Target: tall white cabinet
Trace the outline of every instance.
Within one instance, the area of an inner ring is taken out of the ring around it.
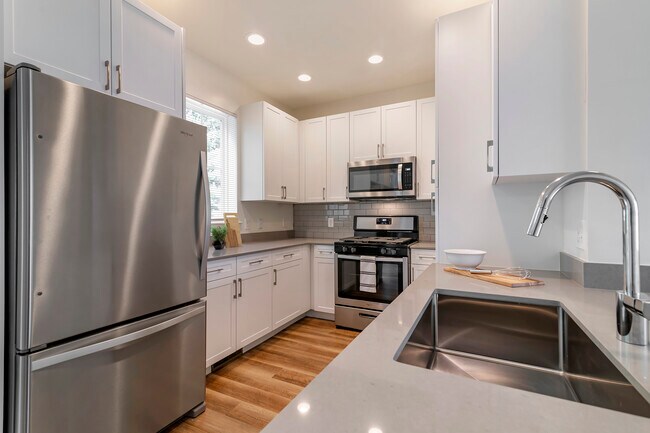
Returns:
[[[347,165],[349,160],[350,138],[350,130],[349,113],[343,113],[337,115],[327,116],[326,120],[327,124],[327,156],[326,160],[327,172],[327,184],[326,193],[327,201],[332,202],[342,202],[348,200],[348,178]]]
[[[240,107],[238,120],[239,128],[241,160],[241,201],[274,201],[292,203],[300,202],[300,153],[298,123],[297,119],[266,102],[262,101]]]
[[[327,122],[325,117],[311,119],[300,122],[301,150],[303,154],[303,171],[302,175],[304,196],[304,202],[324,202],[326,199],[326,181],[327,172],[326,165],[322,163],[327,159]]]
[[[62,79],[180,117],[184,115],[183,46],[183,29],[137,0],[70,0],[50,1],[28,0],[4,0],[4,33],[5,61],[14,65],[23,62],[33,64],[46,73]]]
[[[434,198],[436,177],[436,99],[435,101],[435,97],[417,100],[417,163],[418,167],[417,176],[417,198],[423,200]]]

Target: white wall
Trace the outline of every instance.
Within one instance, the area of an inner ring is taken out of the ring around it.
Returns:
[[[185,57],[186,91],[188,95],[233,113],[242,105],[258,101],[265,100],[291,114],[283,105],[269,98],[244,82],[205,59],[186,50]],[[293,229],[293,206],[288,204],[239,202],[238,207],[239,218],[242,223],[242,233],[262,232]]]
[[[410,86],[353,97],[322,104],[295,109],[293,115],[301,120],[336,114],[400,102],[430,97],[435,95],[435,86],[434,81],[431,81]]]
[[[630,186],[639,201],[641,241],[641,263],[650,266],[650,83],[650,51],[647,46],[650,39],[650,3],[646,0],[589,0],[588,45],[587,164],[587,169],[603,171],[618,177]],[[565,250],[592,262],[622,263],[621,206],[613,194],[600,186],[589,185],[564,197],[564,203],[568,205],[564,219],[565,235]],[[580,220],[585,220],[587,244],[583,251],[576,248],[577,230]]]

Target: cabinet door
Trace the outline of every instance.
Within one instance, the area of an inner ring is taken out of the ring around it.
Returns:
[[[253,342],[272,330],[272,268],[266,268],[238,275],[238,293],[236,319],[237,348],[239,349]]]
[[[369,109],[351,112],[350,115],[350,161],[360,161],[380,159],[381,131],[381,107],[377,107]]]
[[[435,98],[422,99],[417,101],[417,158],[418,170],[417,199],[430,199],[432,194],[435,190],[435,167],[436,151],[435,147],[436,141],[436,105]]]
[[[182,53],[183,47],[183,29],[137,0],[112,0],[112,48],[113,70],[113,94],[123,99],[183,118],[184,96]]]
[[[43,72],[94,90],[105,91],[108,83],[107,75],[110,71],[110,62],[107,70],[105,62],[111,60],[111,0],[63,0],[53,1],[31,0],[4,0],[4,61],[15,65],[22,62],[30,63],[40,68]]]
[[[277,201],[281,201],[283,196],[282,186],[283,154],[284,147],[282,141],[282,126],[284,114],[279,110],[274,107],[264,103],[263,121],[264,125],[263,129],[264,157],[264,176],[265,180],[264,185],[265,196],[266,200]]]
[[[281,171],[282,175],[282,184],[285,188],[285,201],[297,203],[299,201],[300,179],[300,154],[298,132],[298,120],[284,113],[283,114],[281,120],[282,146],[283,146]]]
[[[226,278],[209,282],[207,288],[206,340],[206,368],[233,353],[236,349],[236,318],[237,280],[234,278]]]
[[[276,266],[273,271],[273,329],[276,329],[307,311],[309,304],[305,305],[305,293],[309,294],[309,280],[305,281],[304,274],[304,266],[305,260],[302,259]]]
[[[416,101],[408,101],[408,102],[393,104],[381,107],[382,148],[381,154],[383,158],[392,158],[416,156]]]
[[[304,120],[301,124],[301,136],[302,146],[304,153],[304,189],[305,193],[304,198],[304,202],[321,202],[325,201],[326,176],[326,165],[322,163],[326,161],[327,155],[326,124],[326,117]]]
[[[314,258],[312,269],[312,309],[321,312],[334,314],[335,296],[335,281],[334,277],[335,273],[334,263],[334,259]]]
[[[336,202],[347,201],[348,197],[348,178],[347,165],[349,161],[350,137],[350,130],[349,113],[345,113],[327,117],[327,201]]]
[[[430,265],[413,264],[412,266],[411,264],[411,282],[415,281],[422,273],[427,270]]]

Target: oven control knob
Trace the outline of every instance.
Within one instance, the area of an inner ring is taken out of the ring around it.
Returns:
[[[397,253],[396,249],[391,249],[390,252],[391,255],[395,255]]]
[[[350,247],[350,251],[351,253],[355,253],[356,252],[356,248],[354,247]]]
[[[344,246],[341,248],[343,253],[347,252],[348,248],[345,246]]]
[[[385,254],[387,253],[387,249],[385,248],[381,248],[380,252],[382,253],[380,254]]]

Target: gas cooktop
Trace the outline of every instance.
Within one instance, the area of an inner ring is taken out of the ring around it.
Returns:
[[[398,237],[362,236],[352,236],[354,237],[344,238],[339,240],[339,242],[350,244],[385,245],[408,245],[416,241],[416,239],[408,237]]]

